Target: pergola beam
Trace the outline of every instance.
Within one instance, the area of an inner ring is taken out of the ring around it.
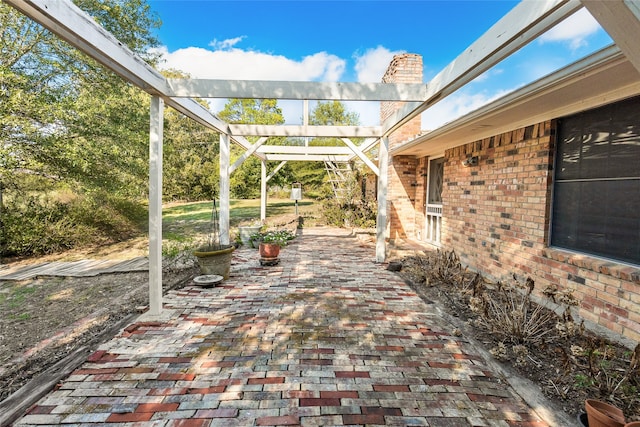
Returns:
[[[307,155],[303,154],[266,154],[266,160],[271,161],[320,161],[343,162],[348,162],[350,157],[346,155],[338,156],[332,155],[310,154]]]
[[[228,245],[230,240],[230,160],[230,140],[228,135],[224,134],[220,134],[220,141],[219,145],[220,151],[219,159],[220,173],[219,186],[220,190],[219,229],[219,241],[221,245]]]
[[[640,0],[628,0],[622,1],[582,0],[582,3],[598,22],[612,38],[620,49],[637,70],[640,72],[640,44],[638,41],[638,34],[640,34]]]
[[[361,152],[365,153],[369,151],[377,145],[379,141],[379,138],[368,138],[358,146],[358,148]],[[350,160],[355,159],[353,158],[357,157],[355,153],[351,153]]]
[[[259,147],[257,151],[262,154],[311,154],[334,155],[343,155],[352,154],[352,150],[347,147],[327,146],[282,146],[264,145]]]
[[[344,137],[353,138],[359,138],[380,137],[382,134],[382,127],[378,126],[317,126],[295,125],[265,125],[243,124],[230,124],[229,129],[232,134],[246,136],[264,136],[301,137],[340,138]]]
[[[422,103],[409,103],[405,105],[383,123],[384,134],[389,135],[439,101],[456,91],[500,62],[582,7],[580,0],[550,0],[546,1],[530,0],[524,0],[517,5],[430,81],[427,86],[427,96]]]
[[[276,175],[278,171],[284,167],[287,162],[288,161],[281,161],[267,177],[266,180],[269,181]]]
[[[379,170],[378,181],[377,198],[378,204],[377,208],[376,231],[376,262],[383,263],[386,258],[386,233],[388,217],[387,216],[387,197],[388,183],[389,137],[384,137],[380,139],[379,148]]]
[[[268,139],[267,137],[262,137],[255,143],[244,153],[238,158],[230,168],[229,171],[230,174],[234,172],[248,157],[255,153],[258,148],[264,144]],[[261,158],[264,162],[264,159],[262,155]]]
[[[365,101],[398,101],[402,102],[423,101],[426,97],[426,84],[406,84],[335,82],[264,81],[248,80],[238,81],[206,79],[166,79],[169,87],[168,94],[173,97],[228,98],[265,99],[310,100],[342,100]]]
[[[149,315],[158,316],[162,310],[162,192],[163,170],[163,128],[164,106],[163,100],[157,96],[152,96],[150,106],[149,160],[149,283]]]
[[[346,138],[342,138],[342,140],[353,153],[366,165],[373,171],[376,176],[380,175],[379,169],[350,139]]]

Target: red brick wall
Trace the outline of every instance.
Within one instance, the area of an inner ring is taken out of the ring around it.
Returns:
[[[413,237],[415,236],[415,223],[416,213],[419,209],[415,202],[416,194],[416,175],[417,159],[412,156],[394,156],[389,166],[387,218],[389,222],[391,239]]]
[[[416,176],[416,170],[417,162],[415,158],[404,156],[389,157],[388,192],[387,214],[389,235],[390,239],[411,237],[415,237],[416,213],[421,209],[415,204],[416,198],[416,184],[419,180]],[[422,83],[423,75],[422,56],[415,54],[402,54],[394,56],[382,80],[385,83]],[[419,115],[390,135],[389,140],[389,150],[401,143],[415,138],[421,131],[421,120]],[[403,102],[381,102],[381,123],[402,107]]]
[[[423,157],[418,159],[417,158],[415,189],[415,200],[414,204],[415,210],[415,218],[414,235],[410,237],[420,240],[424,240],[423,234],[425,225],[426,196],[428,165],[429,157]]]
[[[444,174],[442,243],[446,249],[454,249],[464,264],[496,280],[508,280],[514,273],[521,278],[529,276],[535,280],[537,293],[552,283],[562,289],[572,289],[580,302],[579,316],[632,341],[640,341],[640,269],[597,259],[548,248],[549,215],[553,174],[554,126],[553,122],[545,122],[447,150]],[[470,155],[479,156],[478,166],[465,167],[460,163]]]

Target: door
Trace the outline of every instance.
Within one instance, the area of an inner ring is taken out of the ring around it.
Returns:
[[[442,209],[442,203],[443,177],[445,157],[440,157],[429,161],[428,175],[427,198],[425,217],[425,241],[439,246],[441,241]]]

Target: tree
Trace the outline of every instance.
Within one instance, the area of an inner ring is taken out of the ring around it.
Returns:
[[[281,110],[277,105],[277,101],[273,99],[230,99],[218,116],[229,123],[262,124],[276,125],[285,123]],[[252,156],[244,161],[241,167],[232,174],[230,180],[230,188],[233,197],[244,198],[254,198],[260,196],[261,162],[256,157]],[[282,168],[272,182],[277,184],[280,178],[280,183],[289,176],[287,168]],[[244,153],[243,149],[233,146],[231,152],[232,158],[238,158]],[[283,144],[284,138],[275,138],[269,138],[267,143],[276,145]],[[258,141],[256,137],[248,139],[252,142]]]
[[[124,197],[142,198],[146,196],[149,97],[134,87],[4,3],[0,3],[0,33],[2,40],[0,51],[0,182],[6,190],[6,199],[14,208],[2,210],[1,222],[14,226],[12,235],[0,235],[0,252],[11,244],[10,240],[30,226],[19,219],[37,212],[48,221],[58,217],[60,237],[84,229],[78,221],[88,221],[90,226],[100,228],[106,236],[112,237],[117,215],[139,219],[139,204],[134,206]],[[147,52],[158,43],[152,31],[161,24],[144,0],[77,0],[77,4],[133,51],[151,63],[156,59]],[[57,201],[48,203],[43,192],[51,188],[72,190],[78,201],[75,206],[67,206]],[[33,245],[24,240],[14,252],[32,250]],[[32,242],[46,239],[33,233],[28,233]],[[42,228],[42,233],[49,234],[55,225]],[[106,215],[97,215],[96,206]],[[71,245],[80,240],[70,239]],[[45,246],[38,251],[48,251]]]
[[[209,200],[217,195],[219,184],[219,137],[218,133],[205,127],[171,108],[165,110],[164,121],[164,164],[163,195],[166,200]],[[188,74],[175,70],[163,71],[163,75],[169,78],[188,78]],[[205,100],[198,100],[203,106],[207,107]]]
[[[110,157],[116,168],[124,177],[117,182],[130,185],[138,184],[141,180],[130,181],[131,173],[140,170],[136,165],[118,160],[118,155],[140,158],[138,149],[133,156],[130,148],[138,146],[139,136],[132,137],[140,127],[140,119],[148,109],[148,101],[141,92],[44,29],[5,4],[0,3],[0,16],[3,46],[0,52],[0,179],[10,188],[20,188],[21,171],[93,187],[112,182],[113,173],[104,179],[96,181],[96,172],[106,168],[87,167],[91,159]],[[155,59],[146,52],[157,44],[153,31],[160,23],[143,0],[81,0],[76,3],[135,52],[150,62]],[[129,125],[131,130],[124,132],[120,129]]]
[[[314,125],[355,126],[359,124],[359,117],[357,113],[348,111],[342,102],[338,101],[329,101],[327,102],[319,102],[314,109],[310,112],[309,123]],[[292,162],[292,172],[296,180],[303,183],[306,187],[318,191],[323,191],[322,187],[326,181],[327,177],[325,166],[323,162]],[[312,146],[344,146],[344,144],[340,139],[334,138],[314,138],[308,144]]]

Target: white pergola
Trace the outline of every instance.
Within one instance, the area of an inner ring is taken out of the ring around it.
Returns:
[[[387,179],[389,159],[388,137],[413,118],[465,85],[581,8],[586,7],[612,37],[620,50],[639,72],[640,65],[640,0],[525,0],[521,2],[426,84],[345,83],[211,80],[201,79],[167,79],[127,48],[69,0],[2,0],[152,96],[150,116],[149,241],[149,316],[159,315],[162,310],[162,158],[164,105],[168,105],[208,128],[220,132],[220,219],[221,243],[229,243],[229,177],[251,154],[261,159],[261,217],[266,216],[266,182],[288,161],[349,161],[359,157],[378,177],[378,200],[376,261],[383,262],[385,258],[385,232],[387,224]],[[234,125],[226,123],[195,101],[195,98],[238,98],[303,100],[310,100],[377,101],[403,102],[403,106],[380,126],[311,126],[307,124],[308,108],[306,108],[304,125]],[[269,136],[310,137],[336,137],[344,141],[344,147],[275,146],[265,144]],[[234,164],[230,163],[230,145],[233,141],[246,151]],[[374,164],[365,154],[376,145],[378,149],[378,165]],[[267,176],[267,161],[282,162]],[[351,138],[364,138],[364,142],[357,146]],[[253,144],[247,140],[248,135],[260,138]]]

